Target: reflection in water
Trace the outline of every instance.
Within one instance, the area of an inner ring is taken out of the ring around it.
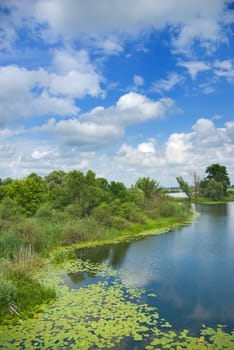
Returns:
[[[86,260],[97,263],[108,264],[119,270],[122,281],[130,286],[137,287],[143,287],[158,294],[156,299],[145,296],[145,302],[158,308],[160,315],[173,324],[176,329],[189,328],[195,332],[200,329],[202,323],[213,326],[219,323],[227,324],[227,330],[234,328],[234,302],[233,298],[234,292],[234,234],[233,226],[234,218],[234,203],[218,205],[199,205],[195,207],[201,214],[193,224],[175,232],[159,236],[152,236],[135,241],[117,244],[110,244],[87,249],[80,249],[76,251],[77,257]],[[70,276],[74,284],[79,283],[90,283],[90,275],[75,275]],[[99,279],[94,275],[93,283]]]
[[[130,244],[129,242],[122,242],[124,243],[114,244],[108,244],[94,247],[77,249],[76,254],[77,258],[81,259],[85,261],[89,261],[93,263],[105,263],[115,268],[121,266],[123,262]]]

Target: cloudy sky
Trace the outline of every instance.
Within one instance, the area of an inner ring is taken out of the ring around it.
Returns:
[[[0,178],[21,178],[33,172],[43,176],[56,169],[67,171],[78,169],[85,172],[90,169],[109,180],[122,181],[128,186],[135,182],[139,177],[146,176],[157,179],[164,187],[176,185],[175,176],[182,176],[191,183],[194,170],[203,176],[206,166],[217,162],[227,167],[232,183],[234,182],[234,1],[225,0],[39,0],[0,0]]]

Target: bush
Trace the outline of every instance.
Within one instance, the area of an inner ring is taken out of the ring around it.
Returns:
[[[98,207],[94,208],[92,212],[92,216],[93,216],[95,220],[106,226],[110,226],[111,221],[111,217],[112,211],[110,207],[107,203],[101,203]]]
[[[160,215],[164,217],[175,216],[176,212],[176,208],[177,204],[171,201],[164,201],[166,202],[162,202],[160,208]]]
[[[53,220],[54,217],[56,213],[52,206],[48,203],[44,203],[38,208],[35,215],[36,217],[45,221],[48,221]]]
[[[82,215],[82,211],[80,207],[78,205],[74,204],[69,204],[71,205],[66,206],[64,210],[65,215],[72,218],[80,218]]]
[[[147,216],[148,218],[149,216],[149,218],[154,220],[159,218],[160,216],[160,209],[158,208],[151,208],[153,209],[148,209],[144,211]]]
[[[0,204],[0,218],[4,220],[15,220],[19,218],[22,212],[22,208],[12,199],[8,197],[4,197],[6,198],[3,198]]]
[[[89,217],[81,220],[77,220],[73,222],[70,222],[64,225],[62,232],[62,241],[64,245],[67,245],[75,243],[87,241],[92,240],[96,240],[105,238],[107,231],[104,226],[99,223],[93,218]]]
[[[121,230],[130,229],[131,225],[127,220],[118,216],[112,216],[111,219],[111,225],[112,227],[118,229],[116,230]]]

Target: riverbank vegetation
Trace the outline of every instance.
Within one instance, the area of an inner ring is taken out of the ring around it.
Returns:
[[[164,230],[179,224],[184,224],[191,214],[189,205],[179,203],[166,195],[164,190],[157,181],[149,178],[140,178],[130,189],[120,182],[109,182],[103,178],[96,178],[95,172],[89,171],[85,174],[76,170],[66,173],[62,171],[54,171],[43,178],[34,173],[22,179],[12,179],[8,178],[1,181],[0,192],[0,320],[17,316],[30,316],[37,305],[55,298],[55,290],[41,284],[33,278],[33,270],[41,265],[52,249],[77,243],[105,240],[113,240],[122,236],[133,236],[145,230],[156,229]]]
[[[196,172],[193,173],[193,185],[191,185],[187,182],[180,176],[176,178],[181,190],[185,193],[187,197],[189,202],[202,203],[213,203],[230,201],[234,201],[234,193],[230,187],[230,179],[228,175],[228,172],[225,166],[218,164],[212,164],[206,168],[206,175],[202,180]]]

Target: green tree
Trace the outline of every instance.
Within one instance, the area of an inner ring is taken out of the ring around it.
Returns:
[[[56,209],[62,209],[69,204],[70,199],[66,185],[67,174],[64,171],[60,170],[55,170],[48,174],[44,179],[45,183],[48,193],[48,198],[52,204],[53,208]]]
[[[176,179],[181,189],[187,196],[190,201],[191,201],[192,195],[192,191],[188,183],[180,176],[181,177],[176,177]]]
[[[112,181],[110,184],[110,188],[109,188],[112,198],[117,198],[123,202],[127,200],[128,194],[127,189],[123,183],[122,182],[118,182]]]
[[[148,177],[144,177],[138,179],[135,186],[143,191],[144,197],[146,199],[152,199],[156,197],[161,195],[163,193],[163,189],[157,181]]]
[[[66,174],[64,171],[60,170],[54,170],[46,176],[45,177],[44,179],[45,183],[46,186],[49,191],[53,191],[54,190],[61,186],[63,186],[65,182],[65,178]]]
[[[217,181],[213,179],[209,179],[211,180],[207,181],[205,186],[203,190],[203,192],[204,196],[212,200],[216,201],[222,199],[222,198],[224,194],[223,190],[223,186],[222,183]]]
[[[46,190],[45,185],[43,179],[39,176],[35,174],[30,174],[29,176],[23,179],[18,180],[18,179],[14,180],[11,184],[8,185],[7,194],[13,200],[21,207],[23,212],[26,216],[30,216],[35,214],[41,203],[45,202],[46,196]]]
[[[194,192],[194,197],[195,201],[197,201],[200,195],[200,188],[201,182],[200,177],[196,171],[193,172],[193,176]]]
[[[214,180],[219,183],[222,184],[223,190],[223,194],[224,196],[227,195],[227,189],[230,184],[230,181],[226,167],[217,163],[211,165],[206,168],[206,175],[207,173],[206,179],[208,184],[210,180]],[[213,182],[212,182],[213,184],[215,183]]]

